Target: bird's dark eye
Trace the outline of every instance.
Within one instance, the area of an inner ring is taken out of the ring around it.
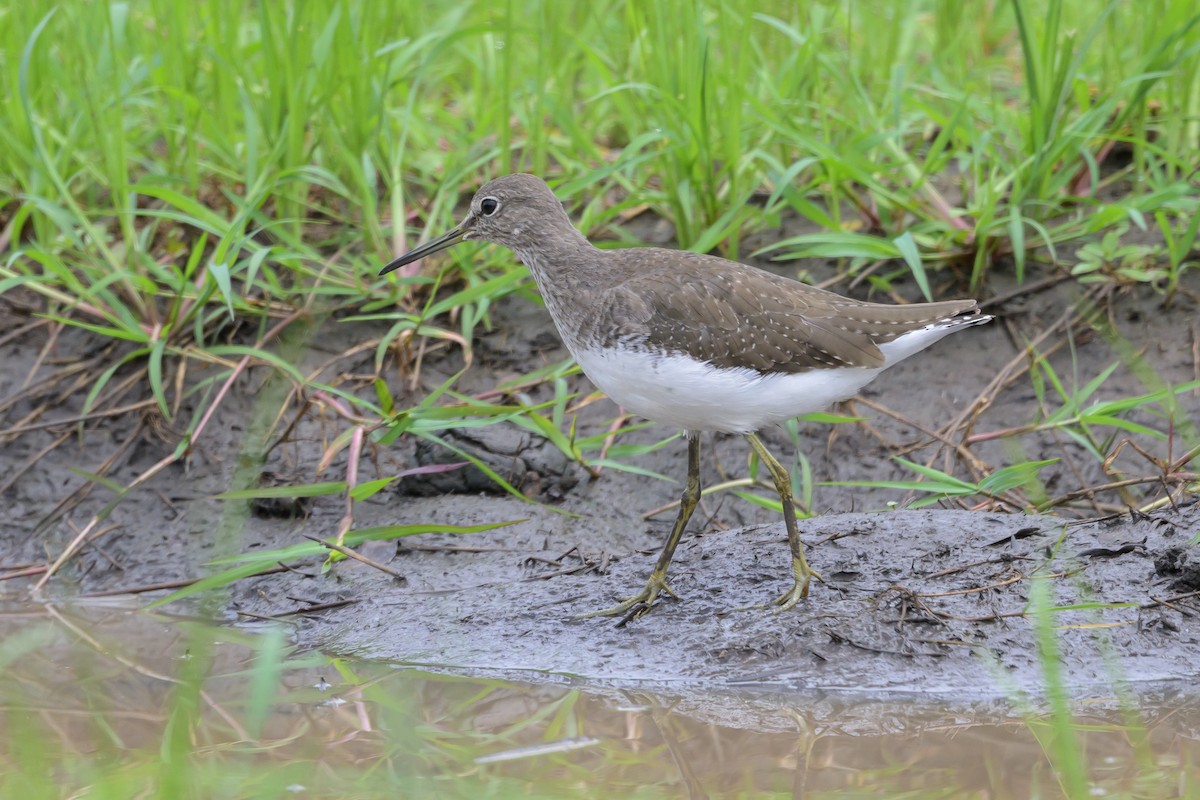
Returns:
[[[488,197],[480,200],[480,209],[485,216],[491,216],[495,214],[499,208],[500,205],[498,200],[492,197]]]

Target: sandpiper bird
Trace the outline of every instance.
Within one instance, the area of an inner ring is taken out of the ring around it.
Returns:
[[[699,432],[712,431],[743,434],[770,473],[781,499],[792,559],[793,585],[774,602],[785,610],[807,596],[813,571],[805,560],[797,524],[788,472],[760,441],[758,431],[851,397],[886,368],[926,348],[952,332],[989,321],[972,299],[892,306],[851,299],[716,256],[657,248],[598,250],[572,224],[560,201],[541,178],[517,173],[487,182],[473,197],[468,214],[458,226],[387,264],[381,275],[465,240],[481,240],[512,249],[532,273],[560,336],[588,379],[627,411],[685,430],[688,442],[688,475],[676,521],[643,591],[615,606],[583,615],[639,615],[652,607],[661,591],[676,596],[666,582],[667,568],[700,496]]]

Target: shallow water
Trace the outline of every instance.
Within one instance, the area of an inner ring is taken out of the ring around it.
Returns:
[[[584,686],[566,676],[536,676],[524,682],[290,651],[286,628],[230,628],[113,605],[9,605],[0,609],[0,796],[333,797],[431,796],[798,797],[1004,797],[1060,796],[1072,754],[1079,754],[1089,796],[1195,797],[1200,791],[1200,701],[1179,694],[1143,696],[1135,713],[1109,703],[1098,709],[1075,707],[1073,725],[1055,733],[1052,716],[999,703],[968,714],[914,698],[782,694],[724,689],[710,697],[721,713],[707,714],[703,695]],[[773,704],[791,723],[768,731],[752,726],[762,704]],[[745,728],[732,724],[739,702],[747,709]]]

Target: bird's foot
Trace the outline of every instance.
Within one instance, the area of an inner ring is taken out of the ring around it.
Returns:
[[[673,598],[678,599],[676,594],[665,581],[665,576],[652,574],[645,588],[638,594],[623,601],[615,606],[582,614],[572,617],[573,621],[602,616],[622,616],[618,628],[648,612],[654,604],[660,592],[664,592]]]
[[[797,579],[790,589],[786,591],[773,601],[772,605],[776,606],[781,610],[787,610],[795,606],[800,600],[808,597],[809,591],[809,581],[805,580],[803,583]]]
[[[808,597],[810,585],[810,579],[815,577],[819,582],[824,582],[823,577],[802,560],[793,560],[794,585],[778,597],[772,604],[782,610],[788,610],[795,606],[799,601]]]
[[[739,607],[736,611],[759,610],[775,607],[782,611],[790,609],[809,596],[810,578],[815,578],[820,582],[825,583],[822,576],[802,561],[793,561],[794,582],[792,587],[770,603],[765,603]]]

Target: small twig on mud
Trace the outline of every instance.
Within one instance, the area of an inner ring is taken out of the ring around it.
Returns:
[[[1003,294],[997,295],[979,303],[979,307],[985,311],[1001,306],[1016,298],[1036,294],[1072,279],[1069,272],[1064,271],[1039,281],[1025,284]]]
[[[22,570],[34,567],[45,567],[45,562],[20,562],[22,563],[6,564],[0,564],[0,572],[14,570]]]
[[[96,532],[89,538],[88,543],[92,550],[98,553],[109,562],[112,567],[120,571],[125,571],[125,566],[97,542],[109,533],[123,527],[123,525],[114,523]]]
[[[981,648],[989,646],[982,642],[971,642],[959,640],[923,639],[915,639],[914,641],[926,644],[930,644],[942,646],[958,646],[972,648]]]
[[[1124,487],[1150,483],[1156,483],[1162,481],[1162,476],[1155,475],[1138,478],[1133,478],[1074,490],[1046,501],[1039,506],[1039,511],[1044,511],[1082,497],[1093,498],[1095,494]],[[1190,480],[1195,479],[1196,475],[1184,474],[1177,477],[1183,480]]]
[[[605,459],[611,447],[615,442],[617,433],[631,417],[624,409],[618,406],[619,414],[610,425],[600,451],[599,458]],[[585,464],[585,468],[593,479],[598,479],[601,473],[601,468]]]
[[[943,577],[977,567],[992,564],[1010,563],[1015,560],[1033,560],[1031,556],[1005,554],[1005,555],[982,560],[963,565],[948,568],[932,574],[925,576],[926,579],[931,579]]]
[[[714,514],[709,514],[702,502],[709,497],[732,489],[745,488],[759,488],[769,492],[776,492],[775,487],[760,480],[746,477],[726,481],[706,487],[701,492],[700,508],[711,523],[716,515],[720,510],[720,506]],[[648,520],[665,512],[678,509],[681,501],[678,499],[645,512],[641,515],[643,520]],[[810,515],[810,511],[797,499],[793,497],[793,506],[806,517]],[[719,530],[728,530],[723,525]]]
[[[943,657],[947,654],[934,651],[930,652],[922,652],[918,651],[908,652],[883,648],[858,642],[836,631],[827,628],[825,632],[835,644],[846,644],[865,651],[874,653],[909,657],[924,656]]]
[[[1061,462],[1065,464],[1074,476],[1078,485],[1086,485],[1088,481],[1072,450],[1063,440],[1063,433],[1055,428],[1051,433],[1051,437],[1059,448]],[[1095,510],[1099,511],[1099,503],[1094,496],[1089,496],[1087,500]],[[1043,415],[1049,414],[1044,407],[1044,401],[1039,399],[1039,405],[1042,409]]]
[[[765,489],[774,489],[763,482],[748,477],[731,480],[705,487],[700,494],[702,498],[732,489],[757,487]],[[679,508],[681,501],[678,499],[642,513],[642,520],[648,520],[665,512]],[[807,511],[797,504],[797,508],[805,512]]]
[[[976,480],[980,480],[988,474],[986,464],[980,459],[962,442],[957,442],[940,432],[927,429],[908,417],[882,404],[863,397],[855,397],[854,401],[892,418],[927,436],[940,441],[943,445],[954,449],[972,471]],[[925,442],[901,447],[895,454],[903,456],[925,445]]]
[[[898,626],[910,623],[945,624],[942,615],[929,606],[922,598],[920,594],[900,584],[894,584],[876,595],[872,600],[872,607],[877,608],[886,596],[894,594],[898,596],[901,604],[900,616],[895,622]],[[926,618],[916,618],[910,619],[908,614],[910,607],[914,607],[926,615]]]
[[[285,429],[265,448],[263,454],[264,458],[289,439],[296,426],[302,421],[316,399],[321,399],[327,395],[318,391],[319,398],[309,397],[302,387],[293,386],[289,390],[281,408],[288,408],[294,400],[299,401],[300,405]],[[317,383],[324,372],[331,367],[349,363],[351,359],[363,351],[373,351],[379,343],[379,338],[368,340],[341,352],[332,358],[320,364],[305,375],[305,386]],[[357,424],[365,422],[364,418],[355,415],[350,421]],[[343,415],[348,414],[343,406],[338,406],[334,410]]]
[[[941,597],[956,596],[979,593],[1013,584],[1025,579],[1027,576],[1022,573],[1018,573],[1013,576],[1005,580],[982,586],[965,589],[931,593],[917,593],[917,597]],[[1051,575],[1046,577],[1062,577],[1063,573]]]
[[[306,571],[298,568],[298,566],[288,565],[281,562],[277,562],[278,566],[280,566],[282,570],[296,574],[306,578],[313,578],[313,579],[321,577],[321,572],[316,572]],[[268,574],[264,572],[258,574]]]
[[[1200,381],[1200,323],[1194,322],[1190,325],[1191,340],[1192,338],[1191,352],[1193,368],[1193,376],[1194,380]],[[1194,397],[1200,398],[1200,387],[1192,391]]]
[[[543,564],[551,566],[562,567],[562,556],[555,559],[549,558],[535,554],[525,556],[522,564],[530,566],[537,564]]]
[[[358,603],[358,599],[344,599],[340,600],[311,605],[283,612],[265,617],[263,619],[274,620],[286,617],[338,608]]]
[[[1169,472],[1173,473],[1180,472],[1185,465],[1200,456],[1200,444],[1198,444],[1182,456],[1169,466]]]
[[[1183,616],[1190,617],[1196,617],[1195,613],[1189,610],[1180,607],[1176,605],[1168,599],[1160,599],[1150,596],[1155,603],[1138,606],[1141,608],[1153,607],[1155,605],[1160,605],[1175,611]]]
[[[55,387],[66,382],[68,378],[83,376],[89,381],[93,380],[98,372],[97,364],[111,355],[111,347],[103,349],[96,355],[89,359],[79,360],[63,366],[48,376],[0,401],[0,414],[7,412],[21,402],[33,403],[35,397],[44,397],[52,394]],[[68,389],[64,392],[60,391],[60,396],[68,396],[74,389]]]
[[[87,598],[94,598],[116,596],[128,594],[139,594],[163,590],[171,590],[183,588],[193,585],[203,578],[191,578],[172,581],[153,583],[130,587],[103,590],[85,593],[80,596]],[[245,577],[249,578],[273,574],[288,571],[296,571],[289,567],[282,564],[270,567]]]
[[[528,582],[551,579],[557,577],[593,571],[599,572],[598,565],[589,562],[546,573],[541,573],[521,578],[519,582]]]
[[[891,452],[901,451],[903,445],[890,439],[864,418],[860,418],[855,424],[872,436],[887,450]],[[844,402],[849,406],[859,401],[868,406],[881,411],[870,401],[860,397],[855,397]],[[904,424],[910,424],[908,419],[900,419]],[[886,415],[893,416],[891,413]]]
[[[337,552],[344,556],[358,561],[391,576],[399,581],[407,582],[406,577],[380,563],[358,553],[353,550],[335,542],[324,540],[313,535],[305,534],[306,538],[326,548]]]
[[[719,516],[724,504],[725,498],[723,497],[718,500],[715,509],[710,510],[705,498],[701,498],[698,502],[697,508],[703,515],[704,519],[702,530],[713,530],[722,532],[730,529],[730,526],[723,521]]]
[[[88,524],[78,533],[59,557],[52,563],[43,576],[33,587],[32,592],[37,593],[68,558],[78,552],[91,537],[94,531],[124,494],[109,503],[89,520]],[[35,527],[35,531],[41,531],[82,502],[97,484],[93,481],[88,481],[66,498],[59,502],[52,511],[41,519]],[[100,467],[94,471],[99,475],[104,475],[126,454],[139,439],[145,424],[144,419],[138,425],[136,429]]]
[[[34,527],[35,535],[41,533],[84,501],[96,486],[97,482],[89,480],[58,502],[52,510],[41,518]],[[104,476],[122,462],[124,458],[139,440],[145,428],[145,420],[143,419],[109,457],[92,471],[97,475]],[[81,546],[86,536],[90,535],[93,525],[90,524],[71,546],[76,547]],[[118,497],[107,505],[94,521],[97,525],[106,516],[108,511],[120,498]]]
[[[574,604],[588,597],[587,593],[576,594],[554,599],[543,603],[528,606],[528,611],[537,611],[556,606],[567,604]]]
[[[22,568],[17,568],[0,576],[0,581],[13,579],[41,574],[48,569],[48,564],[42,564],[38,565],[33,565]]]
[[[55,439],[35,454],[26,462],[13,470],[4,483],[0,483],[0,496],[4,495],[23,475],[43,458],[63,444],[74,435],[74,430],[68,430]]]
[[[43,346],[36,357],[20,387],[22,389],[27,388],[50,353],[54,351],[57,345],[58,336],[65,326],[64,323],[57,322],[49,326],[49,333]]]
[[[46,420],[36,423],[10,428],[0,431],[0,435],[6,436],[22,434],[33,431],[58,427],[113,416],[119,416],[148,407],[154,406],[157,402],[153,397],[127,405],[67,418],[52,420]]]
[[[1200,596],[1200,590],[1180,594],[1164,599],[1159,599],[1151,595],[1152,602],[1139,605],[1139,609],[1148,609],[1163,606],[1167,607],[1189,616],[1194,616],[1194,614],[1189,614],[1178,608],[1172,605],[1182,600]]]
[[[14,341],[35,330],[40,327],[50,324],[50,320],[44,319],[36,319],[0,336],[0,347],[11,341]]]
[[[998,612],[988,615],[968,617],[955,615],[948,612],[936,612],[945,619],[961,622],[972,623],[977,623],[996,622],[1002,619],[1013,618],[1022,618],[1026,616],[1026,611]]]
[[[833,533],[806,546],[811,548],[833,541],[850,536],[857,535],[866,535],[868,531],[863,531],[855,528],[847,531],[840,531]]]
[[[424,545],[404,542],[400,544],[400,551],[408,550],[418,552],[429,552],[433,553],[444,552],[481,553],[490,552],[517,552],[519,548],[496,546],[454,545]]]
[[[280,619],[274,616],[258,614],[241,610],[234,611],[237,616],[265,622],[284,622],[291,625],[298,625],[302,623],[297,621],[285,619]]]

